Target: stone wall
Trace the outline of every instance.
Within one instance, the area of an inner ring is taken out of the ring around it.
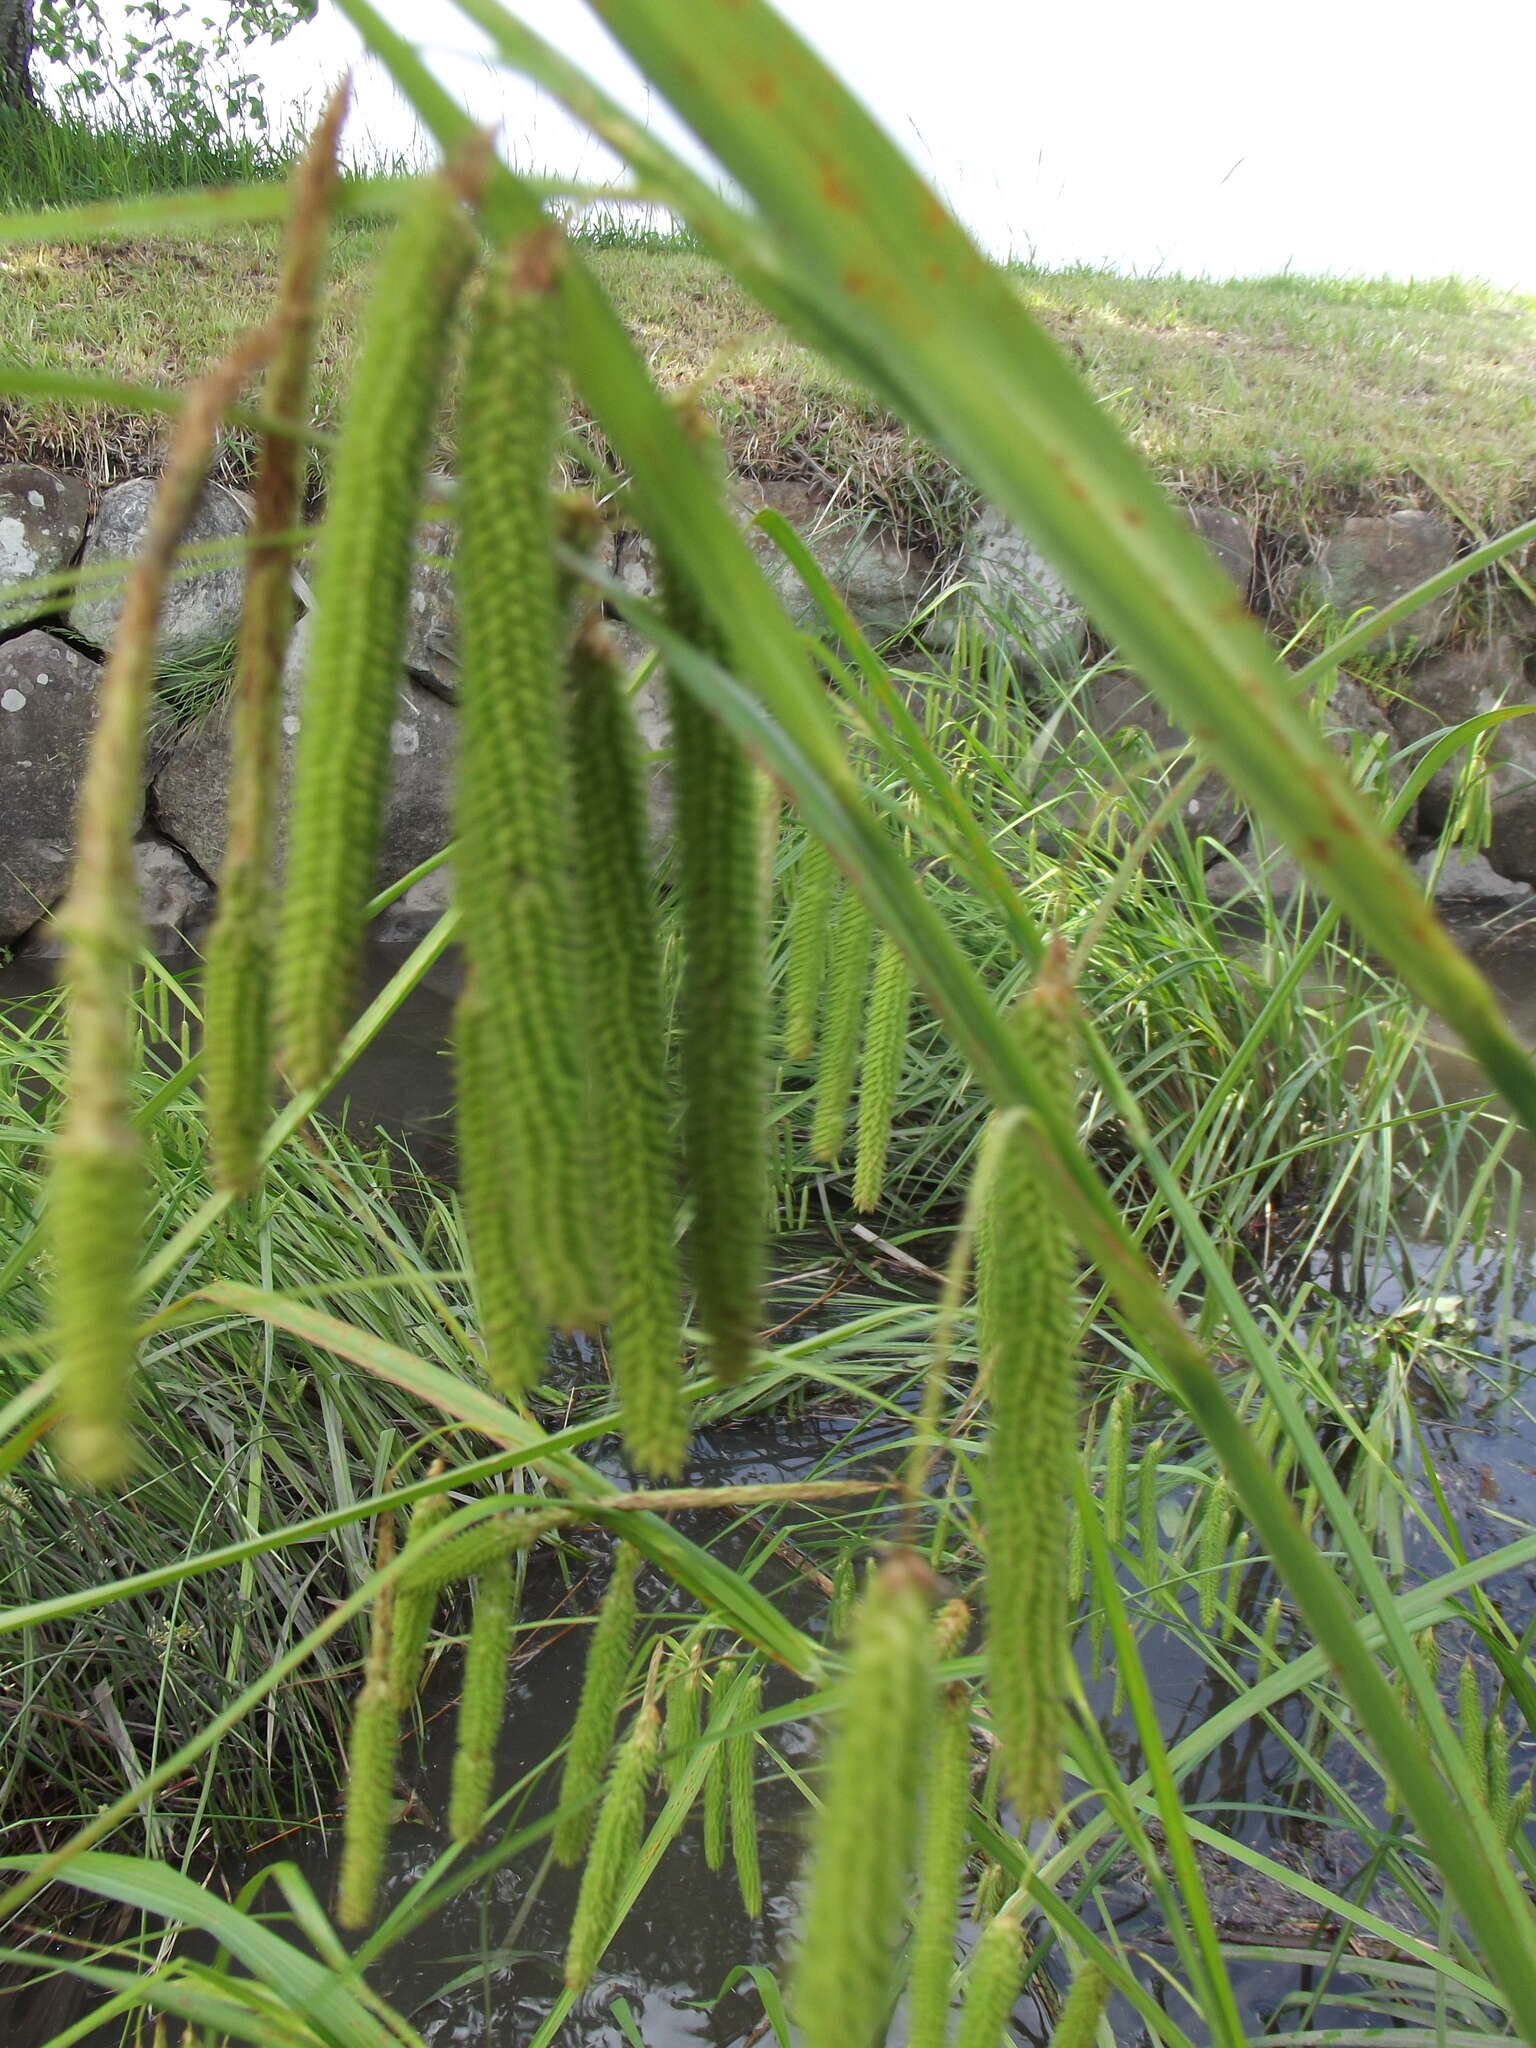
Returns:
[[[0,471],[0,585],[75,570],[67,592],[0,604],[0,946],[53,950],[47,918],[68,884],[72,826],[103,660],[121,608],[121,583],[110,567],[141,547],[153,482],[131,479],[92,498],[80,481],[22,464]],[[982,509],[947,560],[912,545],[801,484],[737,483],[734,495],[743,524],[768,507],[794,524],[859,623],[877,640],[905,639],[914,668],[968,632],[1035,669],[1074,675],[1094,649],[1088,623],[1058,575],[1026,538],[993,510]],[[1325,728],[1343,749],[1378,735],[1395,749],[1499,703],[1536,704],[1536,614],[1470,641],[1457,639],[1457,604],[1450,596],[1424,608],[1383,640],[1394,657],[1389,687],[1341,679],[1322,713]],[[422,525],[392,739],[395,764],[379,877],[381,886],[404,875],[449,839],[457,690],[451,576],[452,520],[428,514]],[[1385,605],[1455,558],[1456,531],[1424,510],[1348,519],[1301,547],[1277,577],[1260,565],[1254,532],[1229,508],[1191,505],[1188,516],[1238,590],[1257,607],[1269,596],[1277,627],[1326,605],[1338,616]],[[196,942],[207,921],[222,844],[227,773],[227,709],[221,705],[182,730],[162,711],[151,732],[137,860],[146,925],[161,948]],[[238,627],[242,571],[229,546],[245,533],[250,509],[243,495],[210,483],[189,533],[190,569],[172,583],[159,635],[168,662],[193,662],[228,644]],[[1490,786],[1493,832],[1488,857],[1451,862],[1437,883],[1442,896],[1491,904],[1520,899],[1536,881],[1536,722],[1518,719],[1497,729]],[[1085,728],[1117,745],[1136,735],[1161,754],[1182,740],[1134,677],[1106,661],[1093,671],[1078,700]],[[1295,871],[1259,845],[1215,776],[1189,798],[1188,822],[1227,850],[1211,880],[1215,893],[1235,893],[1260,869],[1283,885]],[[308,584],[295,576],[301,614],[284,672],[284,754],[298,731],[308,643]],[[446,882],[434,874],[388,913],[386,937],[410,939],[442,909]],[[608,567],[637,594],[654,590],[653,562],[643,536],[617,535]],[[749,539],[792,613],[811,612],[803,586],[765,533],[748,524]],[[1429,784],[1414,824],[1427,834],[1443,823],[1452,788],[1448,772]],[[653,688],[639,706],[648,741],[665,748],[661,697]]]

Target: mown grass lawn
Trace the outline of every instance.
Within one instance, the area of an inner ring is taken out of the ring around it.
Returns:
[[[1536,301],[1448,279],[1417,284],[1285,277],[1227,282],[1020,270],[1019,289],[1172,487],[1185,495],[1216,495],[1293,531],[1328,513],[1444,498],[1454,510],[1492,530],[1536,509]],[[591,256],[663,383],[705,386],[738,465],[765,475],[787,473],[850,485],[856,498],[940,539],[962,518],[966,499],[944,466],[918,458],[906,434],[832,368],[795,342],[698,252],[609,246]],[[256,228],[202,239],[11,250],[0,259],[0,347],[29,367],[156,384],[185,382],[263,312],[274,273],[276,234]],[[106,482],[152,460],[157,429],[122,405],[8,399],[0,410],[0,458],[54,460]],[[378,241],[373,228],[351,225],[338,232],[319,354],[315,412],[321,425],[336,417],[357,309]]]

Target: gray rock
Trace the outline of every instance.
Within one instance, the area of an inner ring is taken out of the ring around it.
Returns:
[[[1299,615],[1325,605],[1343,622],[1363,610],[1381,610],[1430,577],[1448,567],[1458,551],[1455,532],[1434,514],[1408,509],[1384,516],[1353,516],[1320,542],[1314,561],[1297,572],[1286,587],[1287,601]],[[1451,629],[1455,603],[1454,591],[1430,602],[1381,635],[1376,647],[1398,653],[1413,648],[1433,649],[1442,643]]]
[[[156,951],[174,951],[199,939],[211,918],[215,897],[211,884],[174,845],[153,832],[141,833],[134,847],[134,866],[138,886],[141,917]]]
[[[1087,641],[1087,619],[1063,579],[1034,544],[996,508],[985,508],[969,531],[954,575],[966,586],[924,632],[933,645],[942,646],[952,641],[956,616],[963,617],[988,642],[1052,673],[1066,675],[1078,664]]]
[[[1187,736],[1169,719],[1140,679],[1125,671],[1105,668],[1090,676],[1076,702],[1086,725],[1124,759],[1127,771],[1143,786],[1149,777],[1170,783],[1188,769]],[[1189,832],[1209,835],[1230,845],[1242,834],[1244,815],[1222,777],[1214,772],[1202,778],[1183,800],[1183,819]],[[1149,810],[1157,799],[1147,796]]]
[[[65,569],[75,561],[84,540],[89,510],[89,494],[83,481],[28,464],[0,467],[0,587]],[[9,630],[29,620],[62,610],[62,599],[43,596],[0,601],[0,629]]]
[[[1386,714],[1358,682],[1346,675],[1336,677],[1320,716],[1321,730],[1332,746],[1347,758],[1352,758],[1358,750],[1356,742],[1393,741],[1393,728]]]
[[[793,616],[803,621],[817,612],[799,577],[772,538],[753,522],[760,511],[776,511],[793,525],[863,631],[877,640],[901,634],[909,628],[933,579],[933,562],[926,553],[904,545],[892,532],[879,528],[870,517],[842,508],[804,485],[749,480],[738,483],[733,492],[733,508],[748,527],[748,538],[765,571]]]
[[[237,556],[226,563],[173,579],[168,585],[158,633],[158,645],[163,655],[190,655],[219,645],[235,637],[241,611],[244,567]],[[142,550],[156,484],[147,478],[122,483],[103,494],[82,555],[82,570],[100,569],[136,557]],[[239,496],[212,482],[202,491],[188,528],[186,546],[193,547],[237,539],[245,533],[249,518]],[[123,609],[123,581],[120,577],[82,588],[68,614],[70,627],[86,642],[103,650],[109,646]]]
[[[158,955],[171,955],[188,949],[201,939],[211,919],[215,899],[212,887],[178,849],[152,832],[141,832],[132,851],[145,941]],[[23,938],[17,951],[33,958],[58,958],[66,951],[62,937],[52,919],[44,919]]]
[[[436,696],[414,684],[402,672],[391,734],[393,769],[377,878],[380,886],[397,879],[441,848],[452,835],[452,767],[457,715]],[[228,782],[228,709],[227,704],[182,738],[154,783],[155,812],[162,830],[207,873],[216,876],[222,855]],[[302,716],[302,686],[311,633],[308,617],[297,625],[284,669],[283,770],[286,781]]]
[[[666,681],[658,665],[654,665],[629,699],[642,749],[647,757],[647,810],[653,840],[660,840],[670,832],[673,820],[673,791],[670,767],[671,729]],[[626,671],[632,672],[654,652],[647,640],[618,620],[609,624],[617,656]]]
[[[805,485],[743,479],[732,488],[731,506],[764,573],[797,624],[819,619],[820,613],[797,573],[771,535],[753,523],[761,510],[777,511],[795,529],[864,632],[881,640],[907,631],[934,579],[932,558],[923,551],[904,546],[893,534],[877,529],[868,518],[838,506]],[[632,531],[620,535],[617,574],[638,595],[650,598],[658,587],[653,552],[646,536]]]
[[[1210,902],[1221,907],[1247,899],[1262,901],[1266,896],[1280,906],[1291,900],[1305,878],[1299,864],[1284,846],[1272,846],[1257,832],[1241,849],[1226,848],[1207,869],[1205,884]]]
[[[453,561],[457,522],[445,513],[421,521],[415,537],[415,556],[410,579],[404,665],[427,686],[452,702],[458,695],[458,637]],[[452,488],[451,478],[428,478],[427,496],[446,499]]]
[[[1442,863],[1434,850],[1422,854],[1413,863],[1414,873],[1426,883],[1433,879],[1436,902],[1493,908],[1511,907],[1528,899],[1533,894],[1530,883],[1501,876],[1482,854],[1455,848]]]
[[[452,869],[446,863],[414,883],[406,892],[379,914],[370,931],[371,942],[383,945],[412,945],[426,935],[451,905],[453,894]]]
[[[5,794],[0,825],[0,943],[24,934],[63,895],[70,875],[76,806],[96,713],[100,666],[54,636],[34,630],[0,645],[0,788]]]
[[[1416,666],[1400,685],[1401,694],[1391,707],[1391,721],[1401,743],[1422,742],[1479,714],[1505,705],[1531,707],[1532,715],[1510,719],[1495,727],[1486,742],[1492,835],[1487,855],[1496,871],[1519,880],[1536,881],[1536,680],[1529,676],[1530,665],[1515,642],[1503,636],[1480,647],[1455,650]],[[1422,828],[1437,833],[1446,821],[1466,756],[1465,751],[1436,772],[1420,798],[1419,819]]]
[[[1188,771],[1187,735],[1165,715],[1154,695],[1130,672],[1106,667],[1090,673],[1076,699],[1079,715],[1087,726],[1123,760],[1126,775],[1134,777],[1150,809],[1158,793],[1147,790],[1148,781],[1165,784]],[[1320,716],[1322,732],[1337,751],[1352,759],[1362,743],[1391,740],[1391,726],[1366,692],[1350,678],[1339,678]],[[1185,829],[1232,846],[1242,837],[1247,816],[1221,775],[1214,772],[1200,780],[1182,801]]]
[[[1238,591],[1246,600],[1252,584],[1257,563],[1253,530],[1231,510],[1218,504],[1197,503],[1186,506],[1186,516]]]

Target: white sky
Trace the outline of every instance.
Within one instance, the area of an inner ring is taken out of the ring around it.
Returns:
[[[1218,276],[1282,271],[1425,276],[1454,273],[1536,292],[1536,6],[1529,0],[1480,0],[1459,10],[1425,0],[1297,0],[1260,8],[1245,0],[879,0],[778,0],[782,10],[851,82],[990,248],[1056,265],[1077,262]],[[602,177],[608,166],[548,101],[490,67],[479,35],[448,0],[379,0],[390,21],[426,45],[440,74],[483,120],[501,119],[511,155],[528,166]],[[667,133],[676,134],[580,0],[522,0],[522,16]],[[327,0],[319,20],[291,37],[270,60],[274,100],[304,99],[359,54],[357,42]],[[361,68],[359,117],[382,142],[404,147],[412,131],[386,80]]]

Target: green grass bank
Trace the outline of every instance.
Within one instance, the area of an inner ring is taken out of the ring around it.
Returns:
[[[1536,510],[1536,302],[1464,282],[1267,278],[1225,282],[1020,269],[1017,287],[1169,486],[1185,497],[1218,498],[1261,522],[1295,533],[1336,514],[1424,504],[1492,531]],[[837,371],[791,339],[708,258],[687,248],[622,245],[595,250],[597,270],[664,385],[703,387],[741,471],[837,486],[913,535],[943,542],[961,525],[969,497],[957,474],[915,449],[909,433]],[[10,250],[0,260],[7,355],[23,367],[159,385],[184,384],[264,312],[275,274],[276,233],[257,228],[209,238]],[[0,461],[35,459],[82,472],[99,484],[137,472],[153,456],[157,427],[127,406],[7,398],[0,407]],[[316,421],[331,424],[345,383],[357,314],[379,241],[374,229],[353,225],[338,234],[317,369]]]

